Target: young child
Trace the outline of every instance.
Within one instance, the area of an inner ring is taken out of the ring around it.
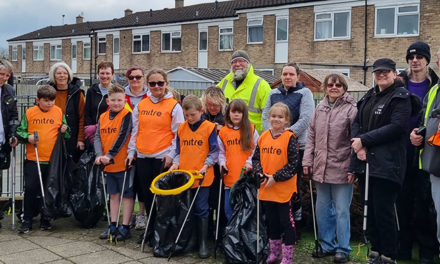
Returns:
[[[43,183],[45,182],[49,172],[49,164],[51,155],[58,136],[58,132],[64,133],[64,139],[70,138],[67,123],[61,109],[55,105],[56,89],[48,85],[43,85],[38,88],[37,92],[36,105],[26,110],[16,134],[20,142],[26,144],[26,159],[24,162],[24,182],[25,186],[24,203],[25,203],[23,221],[18,233],[26,234],[32,229],[32,224],[33,212],[38,211],[41,213],[40,218],[40,230],[48,230],[52,229],[50,217],[43,214],[42,207],[42,202],[36,197],[41,196],[41,189],[37,164],[37,155],[34,144],[36,144]],[[34,135],[35,130],[38,134],[38,143]]]
[[[254,171],[259,177],[264,179],[260,187],[259,199],[263,201],[262,203],[267,219],[268,232],[270,247],[270,254],[265,263],[274,263],[280,260],[282,252],[281,264],[288,264],[293,263],[293,258],[295,238],[295,226],[291,203],[292,195],[297,191],[296,187],[298,156],[298,143],[295,134],[286,128],[290,123],[290,114],[288,106],[283,103],[276,103],[269,109],[269,120],[271,128],[263,133],[258,140],[258,144],[252,159]]]
[[[219,152],[219,163],[222,169],[222,173],[224,178],[225,193],[224,200],[224,210],[228,221],[232,215],[232,209],[229,203],[229,192],[234,183],[239,179],[242,168],[246,166],[246,171],[252,170],[252,157],[258,138],[258,133],[255,128],[255,125],[250,122],[248,118],[248,109],[246,103],[240,99],[235,99],[226,107],[225,125],[219,132],[218,138]]]
[[[209,196],[209,187],[212,184],[214,177],[213,165],[217,162],[218,157],[217,133],[214,123],[207,121],[202,118],[203,110],[202,104],[199,98],[194,95],[189,95],[184,98],[182,105],[183,110],[186,121],[179,126],[176,138],[176,155],[171,166],[170,171],[178,168],[185,170],[196,170],[201,174],[205,175],[200,189],[195,201],[193,209],[193,215],[197,217],[199,248],[199,258],[207,258],[210,256],[207,244],[208,234],[208,224],[209,206],[208,202]],[[200,182],[196,180],[192,188],[197,188]]]
[[[202,95],[202,101],[205,111],[203,114],[204,119],[212,122],[216,124],[218,132],[225,124],[224,116],[223,111],[226,105],[226,99],[222,90],[217,86],[211,86],[206,89]]]
[[[94,145],[96,156],[95,164],[104,165],[104,171],[106,178],[106,184],[107,191],[110,197],[110,211],[111,223],[99,237],[101,239],[106,239],[116,231],[116,224],[120,207],[121,192],[124,191],[123,196],[123,214],[122,225],[118,227],[117,241],[122,241],[131,237],[129,225],[134,203],[133,200],[133,174],[128,172],[126,176],[124,190],[122,189],[126,167],[125,165],[127,157],[128,143],[128,139],[130,136],[132,124],[131,112],[124,107],[126,102],[124,88],[114,83],[108,90],[108,98],[105,99],[110,109],[100,115],[94,140]]]

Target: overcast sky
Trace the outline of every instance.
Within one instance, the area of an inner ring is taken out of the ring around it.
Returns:
[[[20,0],[0,0],[0,48],[7,48],[8,45],[6,40],[51,25],[61,25],[63,21],[62,15],[65,14],[64,21],[65,24],[74,24],[76,16],[83,12],[84,22],[88,21],[105,20],[123,17],[125,8],[130,8],[133,12],[146,11],[150,9],[157,10],[165,8],[174,8],[176,0],[80,0]],[[214,2],[214,0],[184,0],[184,6],[201,3]]]

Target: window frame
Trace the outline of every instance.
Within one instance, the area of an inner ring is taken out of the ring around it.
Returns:
[[[407,3],[409,4],[404,4],[389,6],[376,6],[375,9],[375,18],[374,33],[374,37],[378,38],[397,37],[410,37],[419,36],[420,34],[420,4],[411,4]],[[380,34],[382,33],[377,33],[378,21],[378,10],[380,10],[381,9],[394,9],[394,26],[393,33],[388,33]],[[399,16],[406,16],[408,15],[417,15],[417,33],[413,34],[398,34],[398,31],[397,33],[398,28]],[[417,11],[413,11],[401,13],[399,12],[399,8],[403,8],[401,7],[417,7]]]
[[[219,51],[232,51],[234,47],[234,30],[233,26],[225,26],[223,27],[219,27],[218,48]],[[227,49],[225,48],[221,49],[221,45],[220,45],[222,37],[223,36],[227,36],[232,38],[232,42],[231,47]],[[222,33],[221,31],[225,29],[231,29],[231,32]]]
[[[44,61],[44,44],[39,44],[35,45],[34,43],[33,48],[33,61]],[[40,57],[39,55],[41,55],[41,59]]]
[[[347,40],[351,39],[351,8],[346,10],[329,11],[323,12],[315,12],[314,21],[314,41],[318,41],[339,40]],[[335,30],[335,14],[340,14],[342,13],[348,13],[347,22],[347,34],[346,36],[336,37],[334,36]],[[323,22],[325,21],[330,21],[331,23],[331,36],[329,37],[321,38],[317,38],[317,23],[319,22]],[[324,19],[318,19],[317,16],[322,15],[324,14],[330,14],[330,18]]]
[[[83,54],[82,59],[85,60],[91,60],[92,54],[92,46],[90,42],[83,42]],[[88,47],[86,48],[90,49],[90,57],[86,58],[85,56],[86,44]]]
[[[150,48],[151,42],[150,33],[140,33],[138,34],[133,34],[132,37],[132,54],[143,54],[150,53]],[[147,50],[142,50],[144,40],[144,36],[148,36],[148,45]],[[140,51],[135,51],[135,41],[138,42],[139,40],[140,44]],[[138,37],[138,39],[135,39],[135,37]]]
[[[276,19],[275,36],[275,41],[278,43],[288,42],[289,38],[289,18],[287,17],[277,17]],[[286,39],[284,40],[278,40],[278,29],[279,21],[281,20],[285,20],[287,21],[286,28]]]
[[[181,30],[176,30],[172,31],[162,31],[161,34],[161,53],[178,53],[182,51],[182,37]],[[169,34],[169,48],[171,49],[167,50],[163,49],[164,47],[164,35],[167,35],[165,34]],[[180,46],[179,50],[173,50],[173,40],[175,39],[180,39]],[[172,35],[177,33],[179,37],[175,36]]]
[[[18,46],[12,46],[11,60],[14,61],[18,61]]]
[[[50,61],[61,61],[62,59],[62,45],[60,44],[50,44]],[[58,59],[57,55],[61,56]]]
[[[26,49],[26,45],[22,45],[21,48],[22,46],[22,60],[26,60],[27,58]]]
[[[248,18],[247,21],[247,44],[263,44],[264,42],[264,18],[262,17],[260,18]],[[262,36],[261,41],[255,41],[251,42],[250,39],[250,29],[253,28],[260,28],[261,26],[262,32]],[[257,21],[260,20],[259,24],[257,24],[249,25],[249,22],[252,21]]]
[[[106,49],[107,47],[106,42],[107,40],[105,36],[103,37],[98,37],[98,55],[105,55],[106,53]],[[101,50],[102,46],[103,46],[104,51]]]
[[[208,34],[208,30],[206,29],[202,29],[204,30],[199,30],[198,39],[198,51],[208,51],[208,36],[209,38]],[[206,47],[205,49],[201,49],[201,34],[204,33],[206,34]]]
[[[78,51],[77,43],[75,43],[71,45],[71,58],[77,60],[77,53],[78,55],[77,49]]]

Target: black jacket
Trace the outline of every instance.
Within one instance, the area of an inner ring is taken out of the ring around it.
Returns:
[[[86,97],[86,102],[85,106],[84,113],[85,118],[84,123],[85,126],[92,125],[96,125],[99,120],[99,116],[109,108],[106,102],[107,95],[103,96],[99,88],[99,84],[94,84],[87,90]]]
[[[369,164],[369,176],[389,180],[402,185],[406,167],[406,152],[407,128],[411,113],[411,101],[409,93],[400,81],[395,81],[395,83],[386,89],[393,89],[389,98],[381,105],[372,109],[371,112],[374,122],[370,124],[368,129],[363,126],[364,106],[371,100],[376,100],[376,96],[381,96],[378,92],[377,86],[369,90],[365,96],[358,101],[358,111],[352,127],[352,138],[357,137],[361,139],[362,143],[367,149],[367,160]],[[365,162],[358,160],[356,155],[353,151],[349,171],[359,174],[365,172]]]
[[[11,137],[15,135],[16,130],[19,124],[18,120],[17,101],[15,94],[14,88],[9,84],[5,84],[0,87],[1,91],[1,115],[3,123],[3,127],[5,135],[5,144],[1,147],[1,151],[4,156],[3,163],[2,161],[3,167],[0,163],[0,169],[7,169],[9,166],[9,161],[11,148],[8,142]]]

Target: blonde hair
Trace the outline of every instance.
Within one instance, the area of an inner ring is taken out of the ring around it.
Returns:
[[[271,106],[270,110],[269,111],[269,118],[271,114],[275,109],[280,109],[284,115],[286,119],[287,121],[288,119],[287,125],[289,125],[291,121],[291,115],[289,107],[285,104],[281,102],[278,102]]]
[[[222,110],[225,108],[226,104],[226,99],[223,92],[220,87],[216,86],[210,86],[203,92],[202,97],[202,103],[205,110],[207,109],[206,104],[206,100],[209,99],[213,101],[215,103],[219,105],[220,105]]]
[[[114,94],[119,93],[125,94],[125,90],[121,85],[117,84],[112,84],[110,88],[108,90],[108,96],[110,96]]]
[[[199,111],[201,111],[203,108],[201,100],[196,96],[191,94],[185,97],[182,102],[182,106],[183,110],[189,110],[194,108],[195,109]]]

